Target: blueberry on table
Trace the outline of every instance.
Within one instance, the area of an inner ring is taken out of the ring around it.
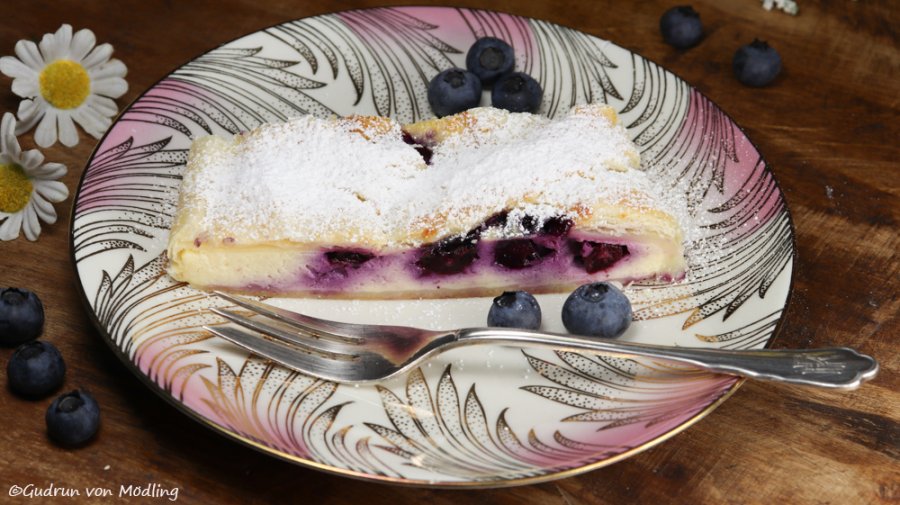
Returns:
[[[515,61],[513,48],[507,43],[502,40],[492,37],[484,37],[479,39],[472,45],[467,53],[466,60],[467,69],[478,77],[484,85],[490,85],[498,78],[512,71]]]
[[[36,338],[41,334],[44,321],[44,313],[41,301],[33,292],[24,289],[12,288],[0,289],[0,345],[7,346],[15,346]]]
[[[38,340],[22,344],[13,353],[7,365],[7,373],[9,386],[14,393],[27,398],[41,398],[53,392],[62,385],[66,370],[66,366],[60,353],[56,347],[48,342]]]
[[[427,96],[430,105],[435,115],[441,117],[458,113],[478,105],[481,97],[482,87],[481,83],[477,76],[471,72],[458,68],[452,68],[443,71],[438,74],[429,82]]]
[[[670,9],[664,13],[660,20],[660,30],[665,42],[679,49],[685,49],[695,45],[703,38],[703,29],[699,14],[690,6],[678,6]]]
[[[100,408],[91,394],[84,390],[79,389],[64,394],[56,398],[48,408],[45,418],[48,434],[51,439],[62,446],[71,447],[79,446],[90,440],[98,431],[100,420]]]
[[[487,324],[492,327],[501,327],[531,329],[539,329],[541,322],[541,309],[535,297],[526,291],[517,291],[513,292],[507,291],[494,299],[488,315]]]
[[[611,338],[620,337],[630,325],[632,317],[632,308],[629,300],[621,291],[611,284],[604,282],[596,282],[578,287],[567,299],[564,303],[562,311],[562,320],[567,330],[574,334]]]
[[[779,53],[765,42],[757,39],[751,43],[738,49],[733,58],[733,70],[738,80],[743,84],[754,87],[761,87],[766,86],[775,80],[782,68],[782,61]]]
[[[540,84],[533,78],[527,74],[520,72],[515,72],[500,78],[494,85],[491,94],[493,106],[513,112],[537,112],[540,106],[543,94]]]

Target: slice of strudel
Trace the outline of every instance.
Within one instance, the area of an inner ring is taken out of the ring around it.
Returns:
[[[403,126],[387,118],[363,116],[323,119],[305,116],[280,124],[268,124],[233,138],[201,137],[191,148],[167,251],[170,276],[201,289],[221,289],[268,295],[313,295],[359,298],[438,297],[492,295],[504,290],[521,289],[537,292],[565,291],[592,280],[672,280],[682,276],[685,265],[680,224],[662,207],[641,167],[639,154],[612,109],[602,104],[575,107],[564,117],[552,120],[538,115],[483,108]]]

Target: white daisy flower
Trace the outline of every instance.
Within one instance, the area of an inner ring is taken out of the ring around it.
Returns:
[[[119,109],[113,99],[121,96],[129,89],[124,78],[127,72],[125,65],[117,59],[110,59],[113,49],[109,43],[95,46],[96,40],[92,31],[84,28],[73,34],[71,25],[64,24],[53,34],[45,34],[39,45],[27,40],[19,40],[15,46],[16,57],[8,56],[0,58],[0,72],[13,78],[12,91],[25,99],[20,104],[18,112],[20,123],[16,133],[21,134],[38,124],[34,137],[40,147],[50,147],[58,138],[62,144],[70,147],[76,145],[79,139],[73,121],[78,123],[86,132],[99,139],[108,128]]]
[[[799,9],[797,3],[792,0],[762,0],[763,8],[767,10],[772,10],[773,8],[777,8],[787,13],[792,15],[796,15]]]
[[[23,153],[15,135],[16,121],[12,113],[6,112],[0,122],[0,241],[17,239],[21,228],[28,240],[36,241],[41,231],[39,219],[49,224],[54,224],[58,216],[51,202],[61,202],[67,198],[68,190],[64,184],[56,180],[65,175],[67,171],[65,166],[59,163],[43,163],[44,157],[36,148]]]

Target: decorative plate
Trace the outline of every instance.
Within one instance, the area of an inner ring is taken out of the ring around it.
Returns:
[[[633,302],[635,322],[622,339],[671,345],[734,348],[762,348],[772,339],[789,294],[793,253],[792,229],[782,195],[763,159],[741,130],[709,100],[665,69],[608,41],[546,22],[486,11],[445,8],[404,7],[349,11],[284,23],[237,39],[195,58],[158,82],[123,112],[94,151],[79,185],[71,231],[73,256],[86,304],[104,339],[141,379],[181,410],[226,435],[268,453],[318,469],[371,480],[429,486],[484,487],[533,483],[572,475],[624,459],[676,434],[707,414],[740,385],[737,379],[651,360],[505,347],[462,348],[444,354],[405,376],[373,386],[357,387],[316,380],[252,356],[202,330],[202,325],[223,323],[206,309],[226,303],[167,277],[164,253],[183,168],[192,139],[207,135],[228,135],[301,114],[328,115],[379,114],[409,123],[430,115],[426,97],[426,82],[443,68],[464,65],[465,50],[480,36],[492,35],[508,41],[516,50],[518,68],[539,79],[545,91],[541,112],[553,117],[578,103],[601,101],[614,106],[642,153],[644,167],[682,201],[690,216],[687,247],[689,271],[685,280],[671,285],[631,285],[626,290]],[[271,303],[332,319],[445,328],[484,325],[490,298],[477,299],[385,301],[275,300]],[[540,296],[547,330],[564,331],[558,315],[566,294]]]

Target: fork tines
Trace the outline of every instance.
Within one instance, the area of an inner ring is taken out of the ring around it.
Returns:
[[[358,358],[358,344],[362,343],[362,338],[341,332],[339,328],[325,321],[287,311],[246,299],[217,292],[216,294],[261,317],[248,317],[233,311],[217,308],[209,309],[214,313],[242,327],[252,330],[257,333],[250,333],[231,326],[221,325],[206,325],[205,329],[250,351],[276,361],[289,363],[293,360],[302,359],[305,363],[302,367],[309,367],[309,360],[353,360]],[[306,358],[296,352],[301,351],[306,354]]]

